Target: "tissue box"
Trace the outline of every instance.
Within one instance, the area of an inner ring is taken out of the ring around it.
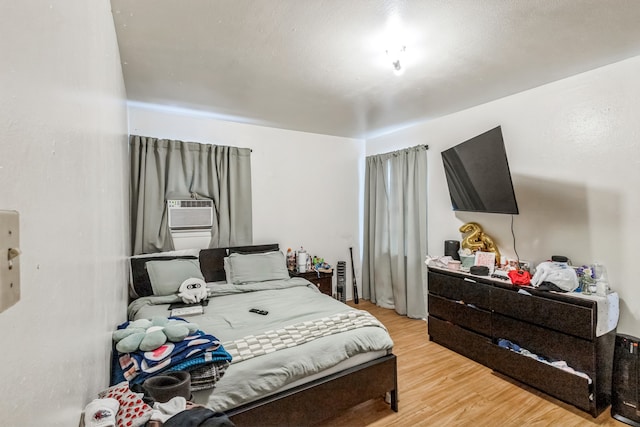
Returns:
[[[460,255],[461,265],[462,266],[460,266],[462,270],[469,270],[470,267],[474,265],[475,261],[475,255],[465,256],[467,255]]]

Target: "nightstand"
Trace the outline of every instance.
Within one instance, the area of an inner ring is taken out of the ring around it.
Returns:
[[[305,279],[311,282],[317,286],[321,292],[327,295],[332,296],[332,280],[333,272],[329,273],[319,273],[315,271],[311,271],[303,273],[298,273],[300,272],[290,270],[289,273],[290,277],[300,277]]]

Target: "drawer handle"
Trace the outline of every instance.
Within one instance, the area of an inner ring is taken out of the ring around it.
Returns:
[[[468,278],[465,277],[464,280],[472,283],[477,283],[475,280]]]

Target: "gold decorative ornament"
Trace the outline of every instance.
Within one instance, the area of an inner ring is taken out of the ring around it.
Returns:
[[[481,226],[476,223],[471,222],[463,225],[458,230],[462,233],[470,233],[465,237],[464,237],[461,243],[461,247],[469,250],[473,252],[479,251],[486,252],[491,252],[495,253],[495,258],[498,265],[500,264],[500,253],[497,247],[491,238],[483,232]]]

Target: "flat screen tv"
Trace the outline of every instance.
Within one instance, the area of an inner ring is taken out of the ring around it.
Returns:
[[[442,157],[453,210],[460,211],[513,214],[519,214],[504,144],[501,127],[499,126],[482,134],[470,139],[442,152]]]

